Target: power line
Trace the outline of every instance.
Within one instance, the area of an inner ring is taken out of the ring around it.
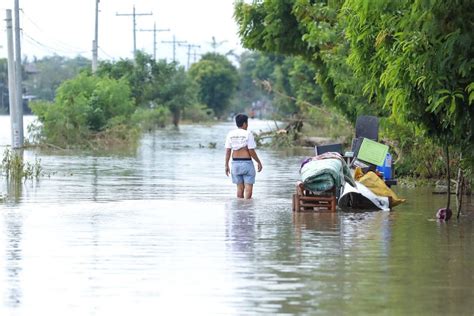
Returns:
[[[133,53],[135,59],[136,53],[136,17],[138,16],[153,15],[153,13],[152,12],[148,13],[136,13],[135,6],[133,6],[133,13],[129,14],[130,13],[116,13],[116,16],[132,16],[133,18]]]
[[[23,31],[22,34],[27,41],[31,43],[34,43],[36,47],[48,50],[49,51],[55,53],[58,51],[60,51],[64,53],[68,53],[81,54],[88,52],[86,51],[82,51],[72,50],[62,49],[57,47],[53,47],[43,43],[37,40]]]
[[[105,55],[111,59],[113,60],[116,58],[113,57],[102,49],[103,48],[99,47],[99,50]]]
[[[59,40],[51,37],[44,38],[50,41],[55,42],[55,44],[63,47],[63,51],[65,47],[65,49],[73,51],[80,51],[82,52],[81,48]],[[21,10],[23,17],[27,19],[32,25],[36,27],[37,30],[41,32],[41,35],[45,35],[46,33],[39,25],[26,14],[24,10]],[[24,30],[22,30],[22,33],[24,33]]]

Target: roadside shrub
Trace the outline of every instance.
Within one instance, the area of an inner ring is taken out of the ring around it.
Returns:
[[[183,119],[186,120],[196,123],[200,122],[204,122],[212,120],[214,116],[214,114],[213,110],[207,107],[206,105],[198,103],[195,103],[183,109]]]
[[[166,107],[162,106],[158,106],[150,109],[138,108],[132,116],[132,122],[135,124],[140,126],[143,131],[151,130],[157,128],[162,128],[171,122],[171,111]]]
[[[95,133],[103,131],[111,126],[117,125],[117,121],[126,122],[135,109],[133,101],[130,96],[130,89],[126,80],[117,80],[106,77],[97,77],[83,73],[73,79],[66,81],[58,88],[55,102],[32,102],[31,109],[42,124],[42,130],[41,135],[43,140],[60,146],[67,147],[78,145],[84,145]]]

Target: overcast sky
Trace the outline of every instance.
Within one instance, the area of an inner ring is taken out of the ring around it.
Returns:
[[[213,50],[211,43],[214,36],[218,53],[225,53],[231,50],[238,52],[242,51],[237,33],[237,27],[233,17],[233,0],[99,0],[99,59],[108,59],[131,58],[133,54],[133,16],[117,16],[116,14],[132,14],[134,5],[137,14],[153,13],[153,15],[136,16],[136,29],[152,30],[155,22],[157,29],[170,29],[170,31],[157,33],[157,58],[167,58],[170,62],[173,57],[172,45],[161,41],[172,41],[174,35],[177,41],[187,41],[187,44],[200,45],[200,48],[192,48],[190,53],[204,53]],[[94,37],[95,0],[19,0],[21,11],[20,20],[22,31],[22,55],[30,58],[57,55],[72,57],[79,55],[91,58],[92,41]],[[13,9],[15,0],[1,0],[2,30],[0,56],[7,57],[6,26],[4,19],[7,9]],[[136,32],[136,47],[153,55],[153,32]],[[187,65],[188,46],[176,46],[176,55],[181,64]],[[194,59],[194,54],[191,54],[191,63]]]

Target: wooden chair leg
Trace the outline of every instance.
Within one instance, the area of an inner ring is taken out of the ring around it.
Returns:
[[[295,197],[294,202],[294,207],[297,212],[301,211],[300,210],[300,198],[299,194],[295,194],[294,197]]]
[[[296,194],[293,194],[292,197],[292,211],[295,212],[296,212],[296,206],[295,204]]]

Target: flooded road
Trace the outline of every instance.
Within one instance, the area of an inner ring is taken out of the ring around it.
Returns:
[[[145,135],[136,151],[116,153],[89,153],[25,151],[25,159],[32,163],[37,156],[48,176],[13,187],[0,179],[0,194],[6,197],[0,205],[0,315],[273,315],[277,314],[330,315],[381,315],[474,315],[474,236],[472,212],[448,223],[433,221],[436,210],[445,204],[445,196],[433,195],[430,188],[395,188],[398,194],[409,201],[390,212],[292,214],[291,199],[301,160],[313,153],[310,149],[297,152],[257,149],[264,168],[257,176],[253,201],[236,200],[234,186],[224,173],[224,136],[234,123],[229,122],[208,126],[192,125],[182,126],[179,131],[164,130]],[[10,143],[9,117],[0,116],[0,152]],[[249,121],[250,129],[256,131],[274,126],[273,122]],[[472,200],[467,200],[468,205],[472,211]]]

